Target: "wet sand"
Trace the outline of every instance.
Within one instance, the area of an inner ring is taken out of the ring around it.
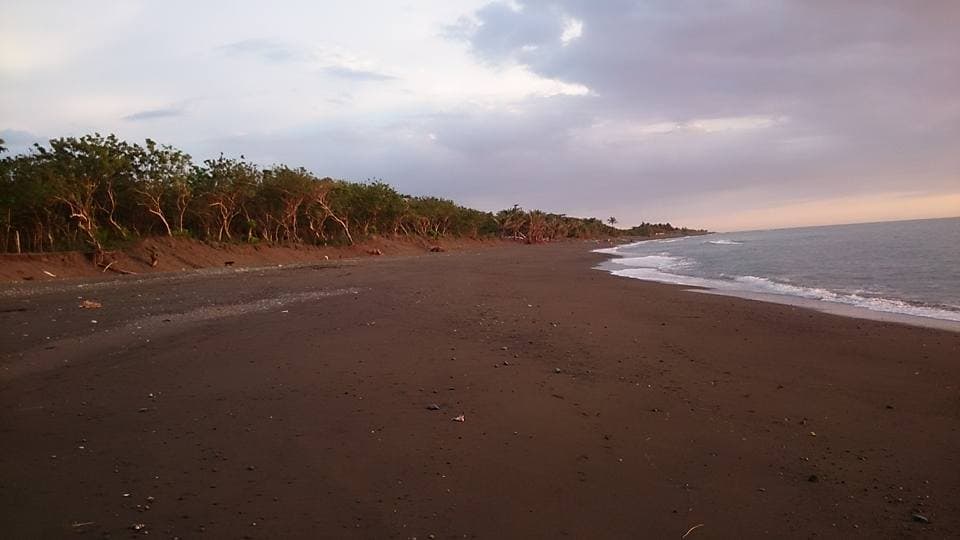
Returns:
[[[223,538],[679,538],[696,525],[687,539],[775,536],[781,538],[943,538],[960,536],[960,334],[820,313],[796,307],[687,292],[678,287],[619,278],[590,268],[603,258],[579,243],[324,263],[293,268],[0,286],[0,529],[7,538],[104,537]],[[98,310],[77,307],[84,298],[103,303]]]

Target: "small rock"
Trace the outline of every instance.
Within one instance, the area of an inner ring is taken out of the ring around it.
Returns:
[[[87,309],[98,309],[102,307],[102,305],[99,301],[86,299],[82,301],[79,305],[80,308]]]
[[[459,422],[465,422],[465,416],[462,414],[453,418],[452,421]]]
[[[817,475],[813,474],[812,474],[807,477],[808,482],[815,483],[819,482],[819,478]]]
[[[561,369],[559,368],[555,368],[554,373],[559,374],[561,373]]]
[[[911,516],[913,520],[913,521],[921,523],[929,524],[930,522],[929,518],[921,514],[917,513],[912,513]]]
[[[431,404],[426,407],[428,410],[435,411],[440,410],[441,408],[438,404],[434,403],[432,404]]]

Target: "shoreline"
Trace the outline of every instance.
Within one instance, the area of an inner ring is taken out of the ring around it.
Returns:
[[[602,267],[602,263],[593,269],[621,278],[636,280],[665,285],[677,286],[688,292],[721,296],[801,308],[823,313],[856,319],[883,322],[888,322],[960,333],[960,321],[871,309],[866,307],[825,300],[780,294],[718,289],[703,285],[692,285],[651,278],[643,278],[621,275]]]
[[[960,364],[960,335],[945,331],[836,316],[784,305],[686,291],[683,287],[612,276],[592,269],[601,258],[586,242],[489,249],[215,274],[193,273],[37,288],[32,295],[0,296],[0,434],[0,522],[11,537],[57,537],[76,534],[124,536],[141,523],[152,536],[410,538],[678,537],[700,522],[696,538],[750,537],[953,536],[960,532]],[[99,309],[82,309],[78,296],[103,303]]]
[[[615,261],[632,256],[622,254],[617,251],[621,247],[643,243],[650,240],[641,241],[591,251],[606,258],[593,268],[618,277],[677,286],[695,292],[805,308],[825,313],[859,319],[897,323],[956,332],[960,332],[960,313],[936,306],[918,305],[896,298],[857,298],[845,293],[825,292],[836,296],[838,300],[823,298],[813,298],[797,294],[751,290],[735,281],[671,273],[654,267],[621,265]],[[899,311],[896,306],[888,309],[863,304],[872,301],[901,306]],[[808,286],[792,284],[788,287],[804,292],[818,290]],[[778,285],[784,285],[769,278],[747,276],[761,281]]]
[[[868,320],[880,322],[888,322],[960,333],[960,321],[900,313],[875,310],[864,307],[823,300],[810,299],[784,295],[729,291],[725,291],[713,289],[687,289],[693,292],[732,297],[762,302],[793,306],[828,314],[863,320]]]

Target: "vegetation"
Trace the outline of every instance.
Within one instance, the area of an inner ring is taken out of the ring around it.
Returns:
[[[105,248],[130,239],[152,236],[187,236],[203,240],[271,243],[352,244],[372,235],[404,235],[435,239],[447,237],[508,238],[533,243],[562,239],[691,232],[665,224],[644,224],[629,230],[615,229],[616,219],[578,218],[515,207],[492,213],[466,208],[444,198],[404,196],[380,179],[361,183],[317,177],[305,169],[279,165],[263,169],[245,160],[221,156],[196,165],[185,152],[147,139],[143,145],[129,143],[112,136],[93,135],[50,140],[48,146],[35,145],[31,153],[0,158],[0,252],[36,252],[88,248],[101,255]],[[0,139],[0,153],[6,152]]]

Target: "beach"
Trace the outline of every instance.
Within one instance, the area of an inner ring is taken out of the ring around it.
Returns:
[[[593,268],[607,258],[586,241],[354,260],[330,260],[285,267],[0,285],[0,528],[8,538],[121,537],[144,534],[166,538],[742,538],[957,537],[960,526],[960,333],[826,314],[803,308],[686,291],[683,287],[618,277]]]

